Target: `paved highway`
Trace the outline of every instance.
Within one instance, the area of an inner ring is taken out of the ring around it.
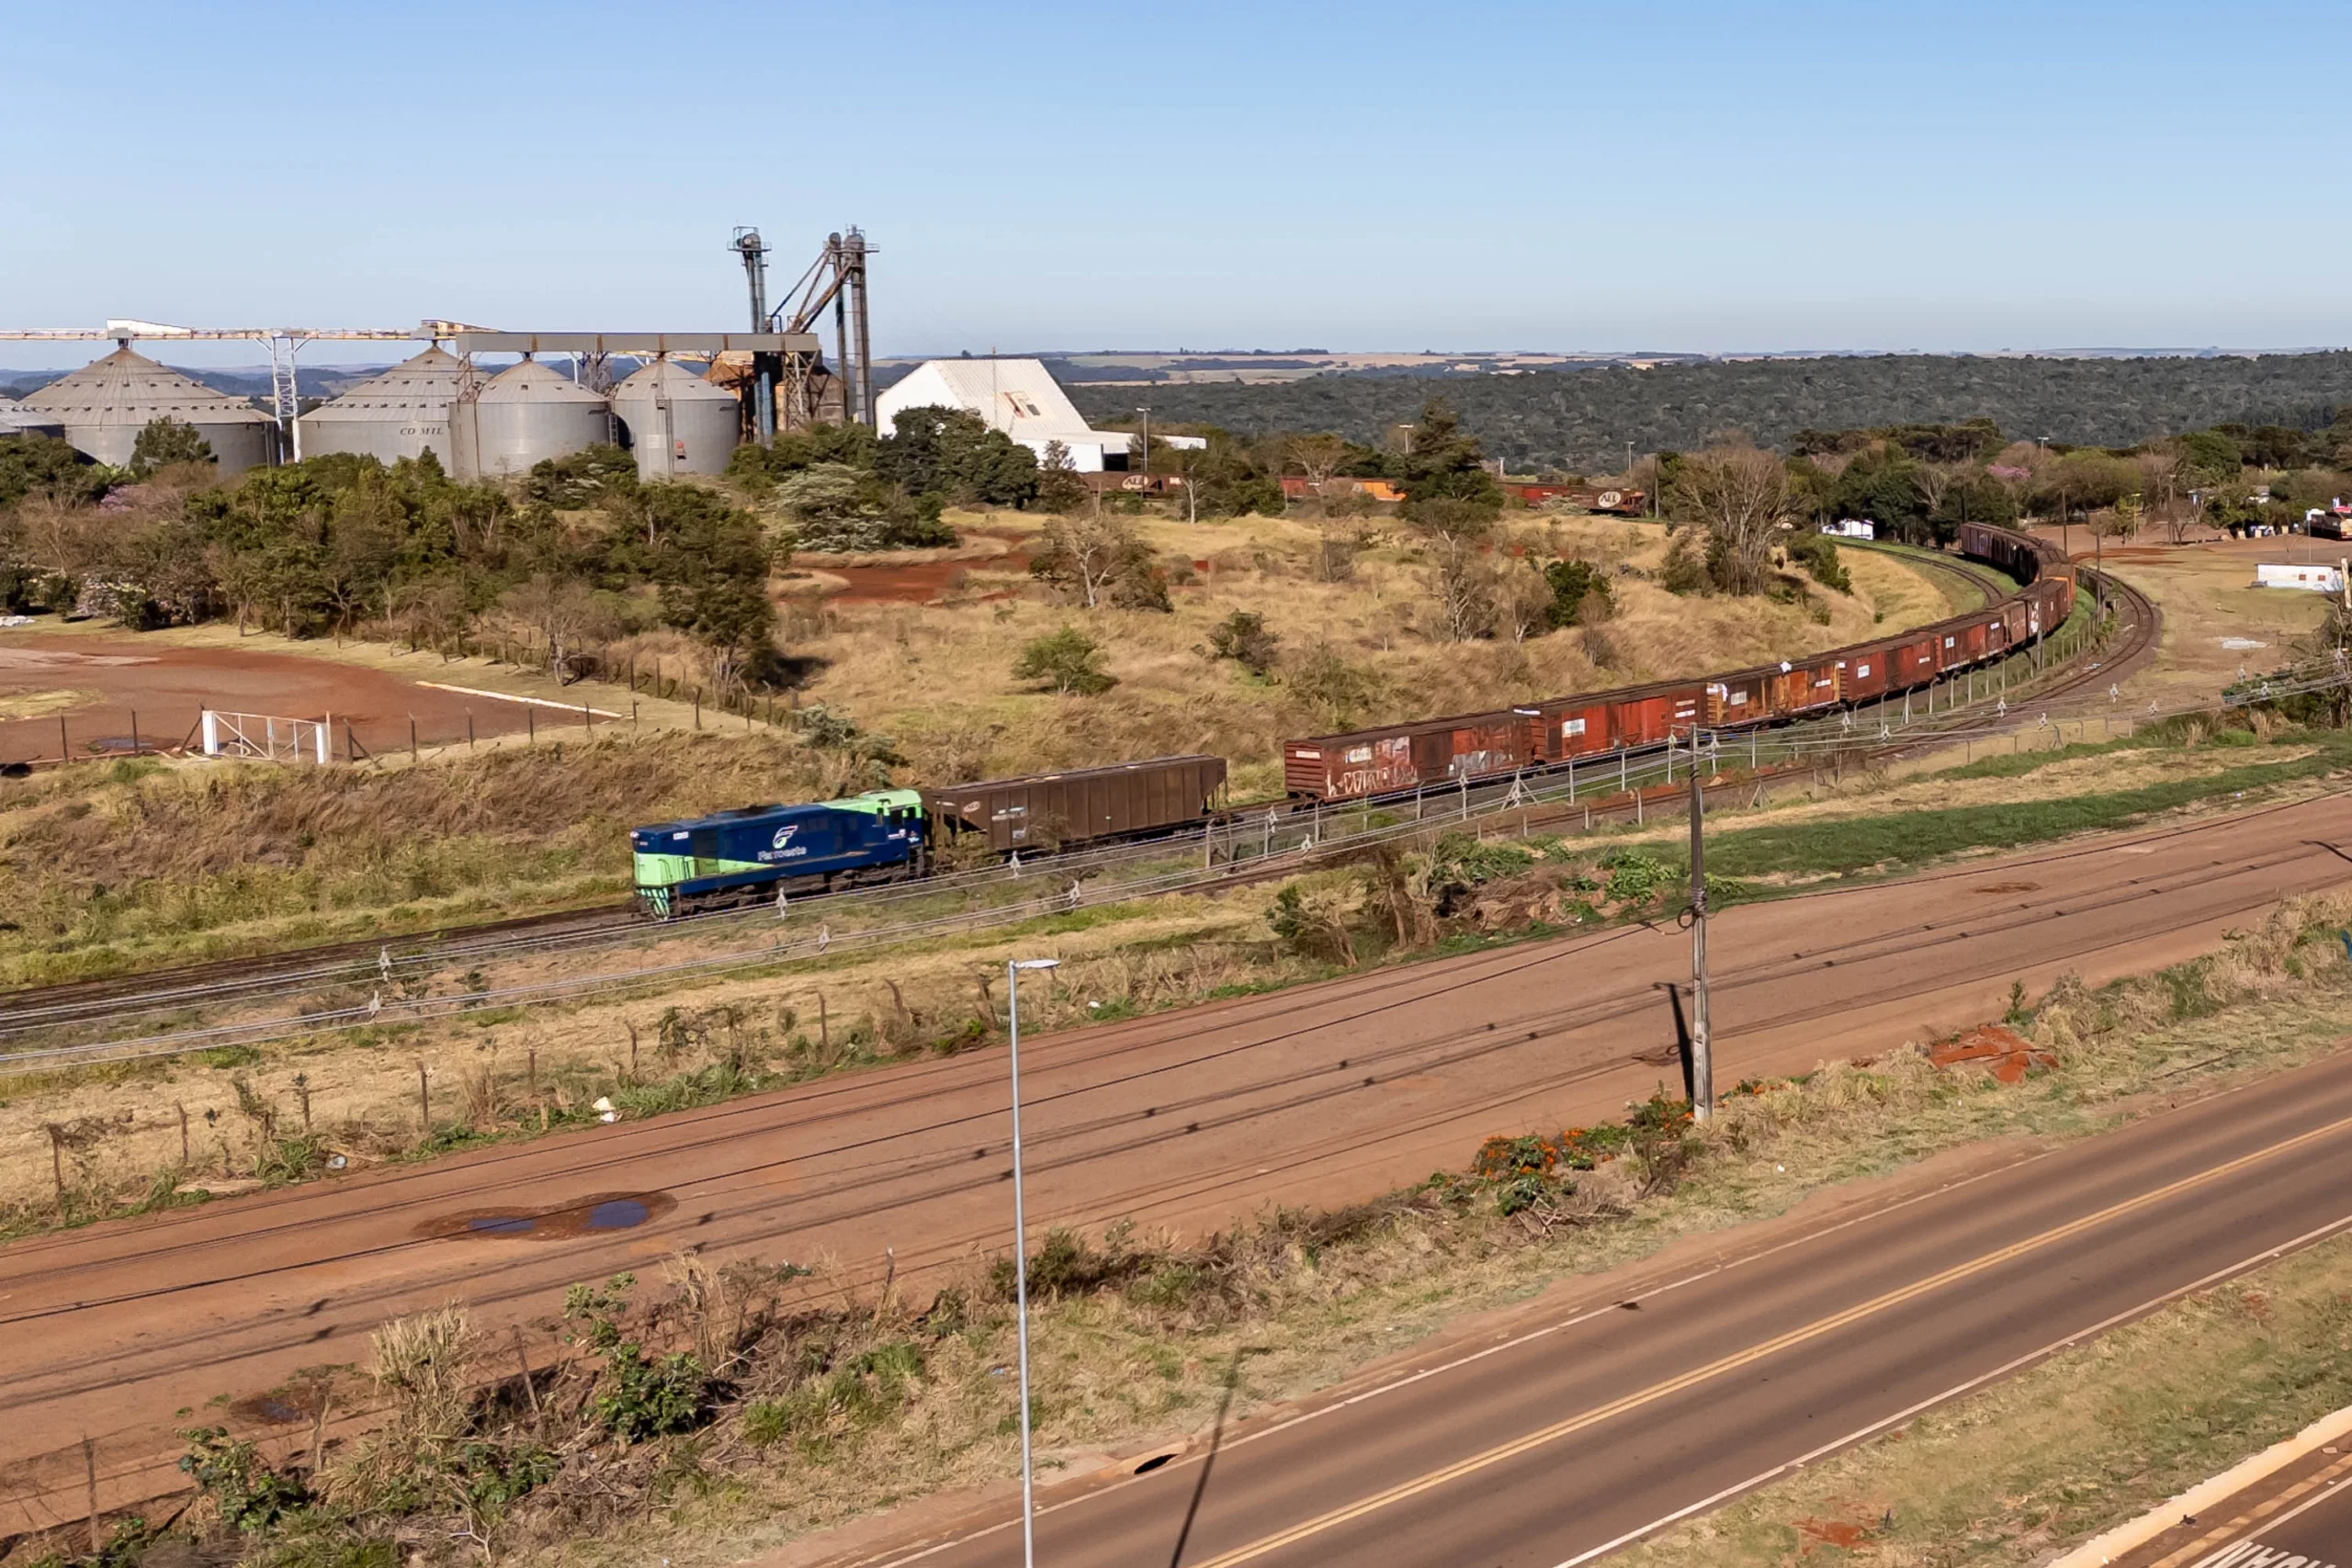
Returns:
[[[875,1269],[890,1246],[902,1278],[956,1267],[1003,1244],[1009,1213],[1002,1058],[992,1051],[851,1076],[711,1108],[16,1243],[0,1251],[0,1405],[21,1417],[0,1427],[0,1494],[25,1499],[32,1517],[78,1517],[85,1482],[79,1435],[98,1440],[103,1496],[119,1504],[174,1487],[175,1411],[265,1392],[300,1365],[365,1359],[365,1334],[382,1319],[463,1296],[492,1327],[546,1316],[567,1283],[650,1264],[688,1245],[710,1257],[832,1261],[836,1279]],[[1687,939],[1670,928],[1618,930],[1460,957],[1032,1042],[1024,1050],[1033,1223],[1096,1225],[1122,1217],[1185,1230],[1225,1224],[1271,1201],[1315,1204],[1366,1198],[1461,1161],[1489,1133],[1600,1121],[1669,1077],[1670,1024],[1657,987],[1687,972]],[[2352,882],[2352,799],[2334,797],[1951,869],[1921,879],[1731,909],[1713,923],[1717,1061],[1724,1078],[1796,1070],[1998,1014],[2013,979],[2039,987],[2070,968],[2096,980],[2192,956],[2285,895]],[[468,1217],[516,1216],[615,1194],[643,1196],[605,1213],[645,1222],[619,1229],[469,1230]]]
[[[1349,1389],[1137,1476],[1044,1495],[1037,1557],[1060,1568],[1227,1568],[1346,1562],[1374,1568],[1547,1568],[1582,1562],[2231,1273],[2352,1226],[2352,1056],[2344,1056],[1966,1180],[1893,1208],[1614,1299],[1577,1301],[1498,1341]],[[835,1562],[995,1568],[1021,1561],[1014,1517],[1001,1507],[929,1539]],[[2264,1527],[2264,1543],[2335,1540],[2352,1509],[2328,1507]]]

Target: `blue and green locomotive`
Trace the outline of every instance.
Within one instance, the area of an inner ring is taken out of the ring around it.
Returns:
[[[638,828],[631,832],[637,897],[643,912],[662,919],[688,911],[738,907],[772,900],[780,894],[813,893],[922,875],[928,853],[922,795],[913,790],[884,790],[818,803],[747,806],[703,818]]]

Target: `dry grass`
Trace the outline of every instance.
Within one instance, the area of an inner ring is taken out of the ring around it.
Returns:
[[[1238,609],[1261,615],[1291,660],[1319,642],[1363,672],[1376,694],[1357,717],[1361,722],[1492,707],[1579,689],[1701,671],[1838,645],[1948,613],[1940,593],[1891,557],[1868,557],[1853,596],[1812,590],[1806,606],[1754,599],[1677,598],[1639,579],[1618,580],[1618,614],[1596,634],[1576,629],[1538,637],[1451,643],[1431,638],[1428,563],[1409,529],[1375,525],[1350,582],[1317,582],[1308,566],[1317,530],[1304,522],[1252,518],[1193,526],[1146,517],[1139,531],[1177,569],[1174,614],[1080,609],[1054,603],[1023,580],[975,571],[961,601],[940,605],[846,604],[812,617],[795,649],[822,661],[811,694],[900,741],[918,775],[1010,773],[1193,750],[1228,756],[1237,795],[1279,792],[1279,742],[1286,735],[1329,728],[1329,716],[1296,696],[1282,665],[1266,680],[1205,656],[1209,628]],[[1532,573],[1533,561],[1564,554],[1645,567],[1665,553],[1662,526],[1626,521],[1573,519],[1509,523],[1498,541],[1496,561]],[[1103,697],[1068,697],[1030,691],[1009,672],[1023,645],[1064,624],[1077,625],[1105,646],[1120,686]],[[1018,590],[1018,597],[984,601],[989,590]]]
[[[1727,1105],[1677,1188],[1663,1193],[1622,1159],[1577,1179],[1582,1190],[1536,1214],[1502,1215],[1476,1186],[1448,1183],[1333,1214],[1283,1214],[1190,1248],[1122,1235],[1042,1251],[1035,1334],[1041,1454],[1049,1473],[1102,1452],[1197,1429],[1232,1389],[1234,1416],[1306,1393],[1453,1319],[1522,1301],[1550,1282],[1651,1254],[1669,1239],[1784,1212],[1810,1192],[1989,1136],[2082,1136],[2144,1110],[2151,1087],[2177,1094],[2293,1066],[2335,1046],[2352,976],[2327,931],[2352,914],[2352,900],[2298,900],[2208,960],[2095,993],[2061,986],[2030,1024],[2060,1066],[2007,1089],[1980,1070],[1936,1071],[1917,1049],[1892,1048],[1870,1065],[1837,1064]],[[700,1437],[598,1453],[594,1485],[570,1472],[503,1521],[502,1550],[522,1561],[600,1564],[683,1553],[701,1562],[735,1560],[823,1526],[944,1488],[1001,1480],[1015,1462],[1004,1377],[1012,1328],[1001,1296],[980,1277],[926,1303],[809,1293],[744,1350],[746,1316],[705,1281],[681,1277],[670,1298],[630,1320],[650,1345],[735,1346],[737,1392]],[[2146,1379],[2171,1339],[2120,1335],[2075,1356],[2076,1377],[2112,1368],[2114,1430],[2058,1393],[2057,1368],[1917,1425],[1907,1440],[1847,1458],[1647,1548],[1657,1563],[1794,1561],[1802,1551],[1791,1518],[1896,1507],[1887,1564],[2024,1560],[2026,1550],[2086,1533],[2232,1450],[2303,1419],[2303,1404],[2344,1398],[2342,1359],[2321,1351],[2344,1331],[2340,1254],[2313,1255],[2273,1272],[2285,1281],[2264,1307],[2227,1293],[2175,1314],[2188,1349]],[[587,1389],[575,1382],[555,1405],[582,1411]],[[2246,1392],[2267,1379],[2302,1403]],[[2073,1485],[2086,1458],[2102,1488]],[[409,1518],[406,1540],[437,1538]]]
[[[2154,662],[2131,683],[2134,696],[2173,702],[2208,696],[2245,671],[2259,672],[2291,661],[2291,642],[2313,630],[2325,611],[2322,594],[2254,588],[2255,568],[2260,561],[2334,560],[2340,549],[2330,541],[2270,539],[2175,547],[2144,545],[2109,553],[2109,570],[2153,597],[2165,619],[2162,640]],[[2224,638],[2259,643],[2252,649],[2225,649]]]
[[[823,773],[797,738],[764,730],[749,735],[670,735],[490,751],[423,769],[286,769],[257,765],[128,766],[96,780],[72,774],[0,782],[0,885],[14,927],[0,933],[0,987],[107,973],[167,958],[182,960],[410,929],[623,894],[629,884],[627,829],[650,819],[812,793]]]

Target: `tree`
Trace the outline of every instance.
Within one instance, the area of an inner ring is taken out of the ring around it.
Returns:
[[[2245,457],[2237,443],[2219,432],[2209,430],[2191,433],[2179,437],[2175,445],[2178,468],[2183,483],[2197,489],[2211,489],[2237,480],[2245,465]]]
[[[1544,568],[1544,576],[1552,598],[1547,612],[1550,625],[1557,630],[1605,618],[1613,605],[1613,591],[1599,565],[1577,558],[1552,561]]]
[[[1709,571],[1718,588],[1736,595],[1759,592],[1770,581],[1771,547],[1781,525],[1789,519],[1789,478],[1780,458],[1746,445],[1724,444],[1687,458],[1676,480],[1672,504],[1677,515],[1705,527],[1709,536]]]
[[[2103,568],[2103,544],[2107,537],[2115,537],[2121,541],[2130,539],[2136,536],[2143,517],[2142,498],[2135,493],[2120,497],[2110,508],[2093,513],[2087,523],[2095,544],[2095,569]]]
[[[29,433],[0,436],[0,512],[36,494],[66,504],[93,502],[104,495],[117,472],[90,461],[62,438]]]
[[[1149,548],[1125,519],[1115,516],[1060,516],[1048,523],[1031,558],[1030,573],[1091,610],[1110,604],[1127,608],[1170,609],[1164,572],[1160,572]]]
[[[191,425],[167,416],[150,421],[136,436],[129,471],[134,480],[145,480],[160,468],[175,464],[212,462],[216,457],[209,444]]]
[[[1042,511],[1061,514],[1072,513],[1087,502],[1088,486],[1078,473],[1067,445],[1057,440],[1049,441],[1037,465],[1037,483],[1033,503]]]
[[[1940,531],[1931,520],[1931,489],[1939,500],[1949,500],[1951,484],[1922,483],[1923,467],[1900,446],[1880,443],[1854,454],[1828,490],[1826,513],[1830,519],[1858,519],[1872,521],[1890,536],[1924,544],[1939,542]]]
[[[1266,627],[1262,615],[1253,612],[1236,610],[1211,630],[1208,648],[1213,659],[1234,660],[1253,674],[1263,677],[1272,671],[1281,638]]]
[[[574,579],[561,579],[540,572],[511,590],[501,599],[501,607],[544,639],[548,651],[548,665],[560,685],[566,682],[571,660],[586,643],[612,632],[614,617],[588,585]]]
[[[1015,679],[1046,681],[1060,694],[1086,695],[1098,694],[1117,683],[1104,667],[1105,653],[1096,641],[1074,626],[1066,624],[1056,632],[1034,639],[1024,647],[1012,671]]]
[[[1521,558],[1505,562],[1495,574],[1491,589],[1493,620],[1513,642],[1521,642],[1532,636],[1540,636],[1553,629],[1551,615],[1556,600],[1553,587],[1532,561]]]
[[[902,410],[893,418],[894,434],[880,443],[873,461],[876,475],[911,496],[936,495],[952,503],[1025,506],[1036,493],[1037,468],[1035,453],[968,412],[937,405]]]
[[[1501,490],[1487,466],[1480,441],[1461,432],[1459,419],[1444,398],[1431,398],[1423,404],[1419,421],[1413,425],[1400,469],[1408,507],[1416,513],[1431,502],[1453,502],[1483,507],[1490,513],[1500,509]]]
[[[1432,587],[1439,615],[1439,633],[1445,641],[1465,641],[1486,636],[1493,629],[1496,614],[1496,592],[1498,575],[1486,558],[1475,535],[1440,534],[1432,546],[1436,565]]]
[[[1318,726],[1328,731],[1345,730],[1355,724],[1378,690],[1371,674],[1349,663],[1329,642],[1318,641],[1307,645],[1294,660],[1285,661],[1285,682],[1294,698],[1306,707]]]
[[[1353,451],[1351,444],[1333,434],[1317,434],[1291,437],[1284,448],[1287,460],[1306,479],[1307,493],[1315,499],[1319,513],[1329,515],[1325,488]]]

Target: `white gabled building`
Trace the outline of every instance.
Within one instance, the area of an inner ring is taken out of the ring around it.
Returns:
[[[879,395],[876,403],[876,427],[887,434],[899,411],[938,405],[969,412],[1043,457],[1049,443],[1058,441],[1068,449],[1073,467],[1080,472],[1121,471],[1128,467],[1130,434],[1091,429],[1039,359],[957,358],[929,360]],[[1206,445],[1200,437],[1164,436],[1169,446],[1193,447]]]

